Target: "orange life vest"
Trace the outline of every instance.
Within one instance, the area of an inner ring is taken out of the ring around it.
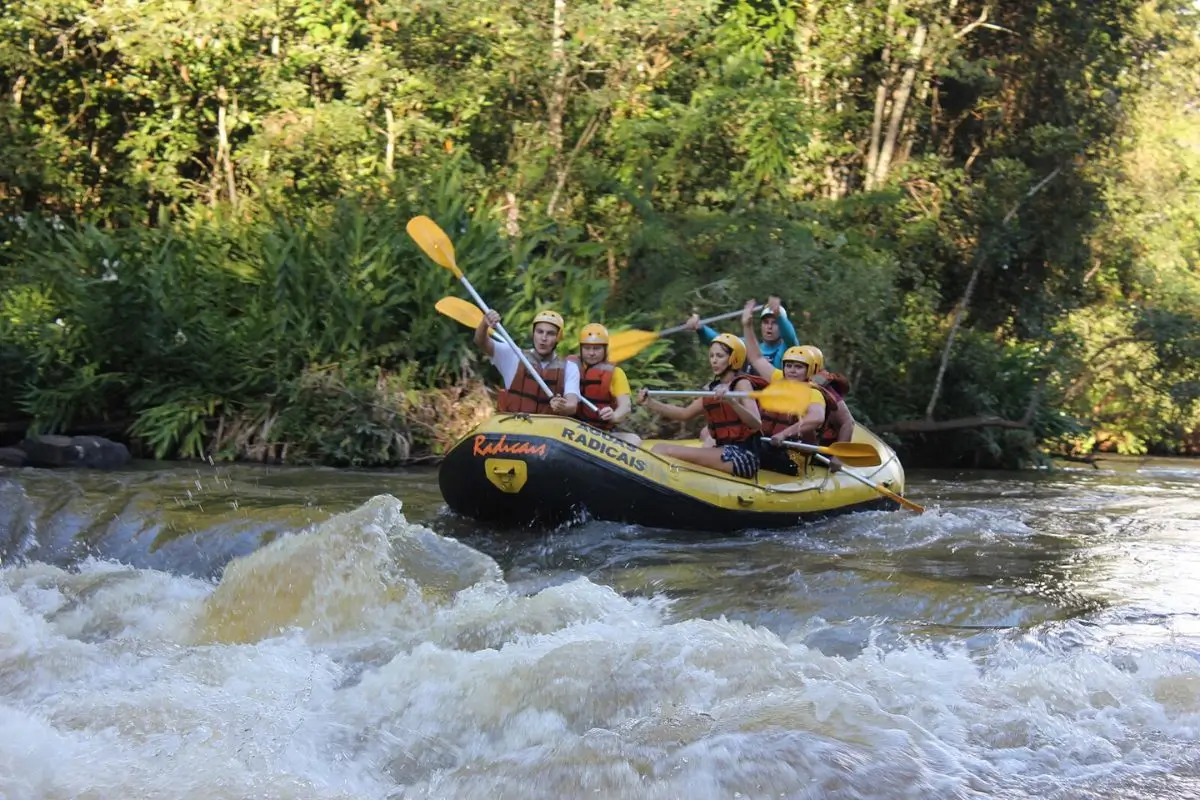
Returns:
[[[509,413],[530,413],[551,414],[550,400],[527,371],[523,362],[520,362],[510,386],[499,393],[497,406],[500,412]],[[565,383],[566,362],[556,355],[545,368],[533,367],[555,395],[562,395]],[[526,350],[525,354],[531,364],[536,365],[539,358],[534,351]]]
[[[759,431],[753,429],[741,421],[734,410],[728,403],[711,397],[703,398],[703,409],[707,418],[709,430],[717,445],[740,444],[759,436]],[[733,383],[739,382],[744,379],[750,382],[754,390],[761,390],[770,382],[758,376],[747,374],[738,374]],[[710,383],[707,388],[712,390],[722,383],[719,379]]]
[[[603,421],[598,414],[599,409],[614,406],[615,400],[611,393],[611,386],[615,365],[609,362],[602,362],[590,367],[586,366],[578,356],[571,355],[567,360],[576,363],[580,371],[580,386],[582,396],[591,401],[598,409],[594,412],[581,402],[578,406],[575,416],[590,425],[608,431],[614,427],[614,423]]]

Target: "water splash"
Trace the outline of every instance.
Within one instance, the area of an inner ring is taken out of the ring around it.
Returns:
[[[405,520],[399,501],[384,495],[230,563],[219,583],[89,559],[71,572],[41,563],[6,567],[0,574],[0,794],[15,799],[51,797],[325,798],[560,797],[983,797],[1185,796],[1200,785],[1200,665],[1194,643],[1154,641],[1115,651],[1090,621],[1069,621],[994,640],[987,648],[874,635],[850,656],[813,647],[804,631],[790,636],[735,620],[679,615],[679,603],[660,596],[626,597],[583,576],[516,589],[489,556]]]
[[[217,589],[207,601],[197,632],[197,642],[253,642],[297,626],[315,639],[333,639],[352,631],[364,632],[394,626],[396,618],[428,615],[430,605],[447,599],[456,592],[481,582],[498,583],[501,571],[493,560],[427,529],[408,524],[395,497],[378,496],[351,513],[335,516],[308,532],[278,541],[228,565]]]

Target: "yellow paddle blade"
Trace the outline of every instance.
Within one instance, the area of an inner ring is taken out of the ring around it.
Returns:
[[[878,466],[882,462],[877,458],[848,456],[840,458],[844,466],[853,467],[873,467]]]
[[[460,298],[447,296],[440,299],[435,305],[436,311],[452,319],[469,328],[476,328],[483,319],[483,312],[475,305]]]
[[[843,469],[841,474],[844,474],[876,491],[882,495],[896,502],[902,506],[918,513],[924,513],[925,508],[916,503],[905,498],[879,483],[874,482],[848,469]],[[819,463],[829,465],[829,460],[821,455],[814,456]],[[850,461],[842,458],[844,465],[851,465]]]
[[[611,335],[608,347],[608,360],[615,363],[629,359],[660,338],[659,333],[640,330],[617,331]]]
[[[809,404],[811,393],[810,386],[806,383],[786,380],[773,382],[762,390],[748,393],[752,397],[756,398],[760,407],[766,410],[790,414],[802,414]]]
[[[878,450],[873,446],[867,443],[843,442],[835,442],[827,446],[819,447],[818,452],[838,458],[848,465],[853,466],[879,466],[882,462]]]
[[[829,463],[824,455],[837,456],[845,465],[852,466],[869,467],[881,465],[882,461],[878,452],[872,445],[865,443],[833,443],[826,447],[795,441],[786,441],[782,443],[787,448],[810,453],[823,454],[818,456],[819,463]],[[770,441],[770,437],[763,437],[763,441]]]
[[[923,506],[909,500],[879,484],[873,484],[873,488],[885,496],[905,507],[918,513],[924,513],[925,509]]]
[[[421,215],[410,219],[406,226],[407,233],[429,257],[441,266],[449,270],[458,278],[462,278],[462,273],[457,265],[453,245],[449,238],[441,228],[429,217]]]

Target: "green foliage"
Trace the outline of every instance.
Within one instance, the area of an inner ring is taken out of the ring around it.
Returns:
[[[129,429],[130,435],[143,440],[151,449],[155,457],[161,459],[171,456],[186,458],[200,457],[204,456],[208,435],[208,423],[214,416],[220,401],[216,398],[193,399],[189,393],[178,399],[145,406]]]
[[[931,4],[905,0],[726,2],[707,0],[568,0],[557,43],[552,3],[281,0],[275,3],[14,0],[0,11],[0,417],[55,431],[87,422],[121,423],[158,456],[251,453],[344,464],[392,463],[439,444],[400,397],[491,373],[461,331],[432,311],[437,299],[460,288],[416,249],[403,230],[410,216],[429,213],[453,237],[463,269],[516,332],[545,304],[561,309],[570,322],[565,348],[584,321],[655,328],[781,294],[802,334],[854,381],[854,409],[873,424],[923,418],[943,356],[947,366],[934,417],[1023,416],[1038,393],[1027,429],[980,428],[900,438],[910,458],[1010,466],[1035,461],[1037,449],[1112,441],[1125,450],[1176,448],[1197,429],[1200,135],[1194,111],[1200,62],[1195,6],[1182,0]],[[689,335],[652,346],[628,366],[635,383],[695,383],[704,367]]]
[[[405,368],[407,385],[441,386],[462,376],[467,333],[433,311],[438,298],[461,291],[451,274],[428,261],[403,230],[406,221],[420,211],[430,211],[454,234],[463,268],[486,298],[505,310],[514,331],[523,330],[538,308],[552,304],[573,321],[572,334],[588,320],[601,318],[608,283],[569,266],[567,259],[586,245],[556,236],[549,227],[518,242],[507,243],[479,204],[473,213],[464,202],[460,181],[450,174],[429,190],[438,201],[421,210],[395,199],[348,198],[321,209],[274,212],[248,224],[204,212],[162,227],[105,229],[47,223],[30,214],[12,227],[0,256],[6,275],[0,308],[4,335],[0,379],[19,390],[5,397],[7,418],[29,416],[35,430],[53,431],[100,420],[123,422],[158,457],[204,455],[222,417],[268,402],[267,416],[278,415],[273,441],[294,442],[292,458],[355,465],[394,463],[411,455],[394,443],[404,423],[384,424],[370,411],[378,371]]]

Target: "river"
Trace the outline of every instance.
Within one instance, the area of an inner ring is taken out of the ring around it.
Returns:
[[[714,536],[594,523],[515,541],[446,514],[432,468],[382,473],[218,465],[147,466],[113,473],[0,471],[0,798],[688,798],[1196,798],[1200,789],[1200,462],[1120,459],[1089,468],[1019,474],[927,472],[910,475],[909,494],[929,512],[868,512],[797,530]]]

